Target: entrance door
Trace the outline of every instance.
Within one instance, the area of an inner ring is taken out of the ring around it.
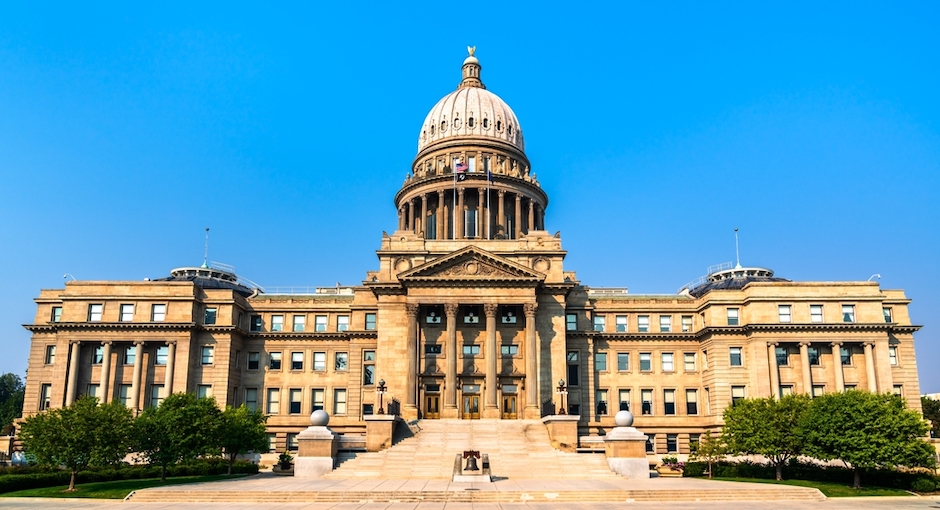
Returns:
[[[463,412],[462,419],[480,419],[480,395],[463,395]]]
[[[501,419],[517,419],[516,400],[516,395],[504,395],[502,398],[502,406]]]
[[[431,419],[439,419],[440,417],[439,407],[440,401],[440,395],[426,395],[425,400],[424,418]]]

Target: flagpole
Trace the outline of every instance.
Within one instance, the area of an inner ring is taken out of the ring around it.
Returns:
[[[456,212],[457,204],[457,179],[456,164],[452,168],[452,172],[454,176],[454,185],[452,205],[451,211],[452,215],[450,227],[453,233],[453,239],[457,239],[457,228],[455,223],[457,211]]]
[[[490,183],[491,175],[489,169],[487,165],[486,173],[487,185],[486,208],[486,216],[487,236],[487,240],[491,240],[491,221],[490,198]]]

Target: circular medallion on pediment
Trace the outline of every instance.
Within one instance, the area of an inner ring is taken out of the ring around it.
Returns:
[[[474,275],[478,273],[480,269],[479,264],[474,261],[469,261],[464,266],[466,274],[470,275]]]
[[[533,267],[536,270],[540,272],[544,272],[551,268],[551,261],[543,257],[539,257],[534,260]]]
[[[410,270],[412,267],[411,259],[404,257],[399,257],[395,262],[395,267],[398,272]]]

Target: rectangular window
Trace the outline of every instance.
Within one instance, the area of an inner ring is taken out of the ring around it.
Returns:
[[[608,414],[608,390],[605,389],[601,390],[597,390],[595,395],[596,409],[596,414],[602,416]]]
[[[780,396],[781,398],[785,396],[792,395],[793,393],[793,386],[791,385],[781,385],[780,388]]]
[[[315,332],[326,332],[328,324],[328,316],[323,315],[319,315],[315,317]]]
[[[325,410],[325,393],[324,389],[312,389],[312,411],[321,410]]]
[[[853,323],[856,321],[855,312],[855,305],[842,305],[842,315],[844,323]]]
[[[55,360],[56,346],[54,345],[47,345],[45,351],[45,361],[44,359],[45,364],[53,364]]]
[[[211,385],[197,385],[196,394],[197,398],[207,398],[212,396]]]
[[[339,315],[337,318],[337,332],[343,332],[348,331],[349,327],[349,315]]]
[[[96,345],[93,352],[92,359],[92,363],[96,365],[102,364],[103,360],[103,345]]]
[[[789,366],[789,349],[786,347],[776,347],[775,351],[777,366]]]
[[[824,390],[824,386],[820,385],[816,385],[812,386],[812,395],[813,397],[817,397],[821,396],[825,393]]]
[[[595,354],[595,371],[607,371],[607,352],[600,352]]]
[[[620,332],[622,333],[627,332],[628,328],[628,320],[626,315],[619,315],[615,317],[616,327],[616,332]]]
[[[303,332],[305,329],[305,315],[294,315],[293,320],[292,331],[297,332]]]
[[[784,323],[791,323],[791,309],[790,305],[778,305],[778,316],[779,322]]]
[[[326,352],[314,352],[313,370],[318,371],[326,371]]]
[[[271,320],[271,332],[278,332],[283,330],[283,319],[284,319],[283,315],[272,315]]]
[[[630,367],[630,363],[629,362],[630,358],[629,353],[618,353],[617,355],[618,371],[629,371]]]
[[[245,403],[246,407],[252,411],[257,410],[258,404],[258,393],[257,388],[245,388]]]
[[[501,345],[501,355],[506,356],[513,356],[518,354],[518,345],[512,344],[514,345]]]
[[[346,393],[346,389],[334,389],[334,415],[345,415],[347,412]]]
[[[295,452],[299,450],[299,446],[298,435],[297,433],[287,433],[287,445],[286,449],[289,451],[295,451]]]
[[[431,324],[440,324],[442,315],[441,308],[438,306],[428,306],[426,309],[426,323]]]
[[[840,347],[841,361],[843,365],[852,365],[852,347],[843,347]]]
[[[201,350],[201,365],[210,365],[214,363],[214,347],[210,346],[203,346]]]
[[[646,434],[647,440],[645,444],[646,453],[650,454],[655,453],[655,434]]]
[[[820,349],[817,347],[807,347],[807,354],[810,365],[816,366],[820,365]]]
[[[41,387],[40,393],[39,410],[46,410],[50,408],[51,404],[51,384],[42,384]]]
[[[166,313],[166,304],[153,304],[151,308],[151,322],[161,322],[165,321]]]
[[[619,397],[619,411],[630,411],[631,398],[630,389],[622,389],[618,391]]]
[[[684,366],[684,370],[687,372],[692,372],[696,371],[696,353],[692,352],[683,352]]]
[[[348,366],[348,353],[344,352],[336,352],[334,358],[334,371],[346,371]]]
[[[687,415],[698,415],[697,389],[686,389],[686,397]]]
[[[151,385],[150,400],[149,405],[152,407],[158,407],[163,399],[163,390],[164,386],[155,384]]]
[[[892,312],[892,308],[887,307],[883,307],[883,315],[886,323],[892,323],[893,321]]]
[[[648,372],[652,371],[651,358],[651,353],[640,353],[639,358],[640,356],[640,368],[639,366],[641,372]]]
[[[606,317],[602,315],[594,315],[594,331],[602,332],[605,331]]]
[[[816,323],[823,323],[823,305],[810,305],[811,322]]]
[[[260,352],[248,352],[248,361],[247,366],[248,370],[258,370],[260,367]]]
[[[126,346],[124,350],[123,361],[123,365],[133,365],[136,361],[136,347],[132,345],[133,346]]]
[[[425,354],[432,355],[438,355],[442,354],[442,345],[437,344],[435,345],[425,345]]]
[[[87,390],[87,394],[88,396],[97,398],[101,401],[100,388],[100,384],[89,384]]]
[[[573,331],[577,330],[577,314],[566,314],[566,331]]]
[[[736,402],[745,398],[745,386],[732,386],[731,388],[732,406]]]
[[[700,442],[701,434],[695,433],[691,433],[693,434],[689,434],[689,442],[690,452],[696,452],[698,448]]]
[[[662,372],[674,372],[674,357],[673,353],[661,353]]]
[[[267,390],[266,413],[270,415],[275,415],[279,413],[279,388],[269,388]]]
[[[365,313],[365,329],[370,331],[376,329],[376,313]]]
[[[742,347],[732,347],[729,349],[730,357],[730,366],[743,366],[742,357]]]
[[[664,398],[664,414],[669,415],[676,415],[675,390],[671,389],[666,389],[663,394]]]
[[[120,319],[118,319],[122,322],[129,322],[133,321],[134,309],[134,304],[120,304]]]
[[[126,407],[129,405],[132,386],[128,384],[123,384],[119,386],[119,392],[118,401]]]
[[[168,361],[168,346],[158,346],[155,350],[154,364],[159,366],[160,365],[166,365]]]
[[[727,308],[727,325],[732,326],[739,325],[739,308]]]
[[[666,453],[678,453],[678,434],[666,434]]]
[[[466,306],[464,309],[463,323],[468,324],[478,324],[479,322],[480,313],[477,306]]]
[[[642,315],[637,317],[637,324],[638,332],[649,332],[649,316],[645,315]]]
[[[258,332],[262,331],[263,320],[261,315],[250,315],[249,320],[249,332]]]
[[[375,351],[363,351],[363,358],[364,362],[363,369],[363,385],[369,386],[374,385],[375,381],[374,377],[375,375],[375,367],[374,363],[375,359]]]
[[[579,386],[580,382],[580,376],[579,353],[578,351],[567,351],[567,364],[568,386]]]
[[[893,393],[894,395],[899,397],[903,397],[903,386],[901,385],[894,385],[893,388]]]
[[[467,356],[476,355],[480,354],[480,345],[463,345],[462,349],[463,355]]]
[[[681,317],[682,328],[682,332],[691,332],[693,325],[693,316],[686,315]]]
[[[281,352],[270,352],[269,355],[269,369],[274,370],[281,370],[281,365],[282,357]]]
[[[890,365],[892,366],[896,366],[900,363],[898,363],[898,358],[897,347],[893,346],[889,346],[889,355]]]
[[[303,370],[303,364],[304,352],[291,352],[291,365],[290,370]]]
[[[653,390],[649,389],[641,389],[642,411],[642,415],[652,415],[653,407],[653,399],[652,401]]]
[[[267,433],[268,449],[268,453],[272,453],[276,452],[276,433]]]
[[[846,384],[844,387],[844,391],[846,392],[856,390],[857,386],[854,384]]]
[[[54,306],[56,307],[52,307],[51,318],[51,322],[61,322],[62,308],[61,306]]]
[[[102,304],[90,304],[88,307],[88,322],[99,322],[102,320],[103,306]]]
[[[660,332],[671,332],[671,316],[662,315],[659,317],[660,325]]]
[[[205,308],[204,323],[206,325],[212,325],[216,324],[217,316],[217,308]]]
[[[302,391],[301,389],[289,389],[289,414],[301,414]]]
[[[466,237],[472,238],[477,236],[477,210],[473,209],[469,209],[465,211],[465,229]]]

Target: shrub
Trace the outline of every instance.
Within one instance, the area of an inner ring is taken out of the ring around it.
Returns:
[[[911,490],[921,493],[932,492],[937,489],[937,481],[934,479],[922,476],[920,476],[914,480],[911,484]]]

